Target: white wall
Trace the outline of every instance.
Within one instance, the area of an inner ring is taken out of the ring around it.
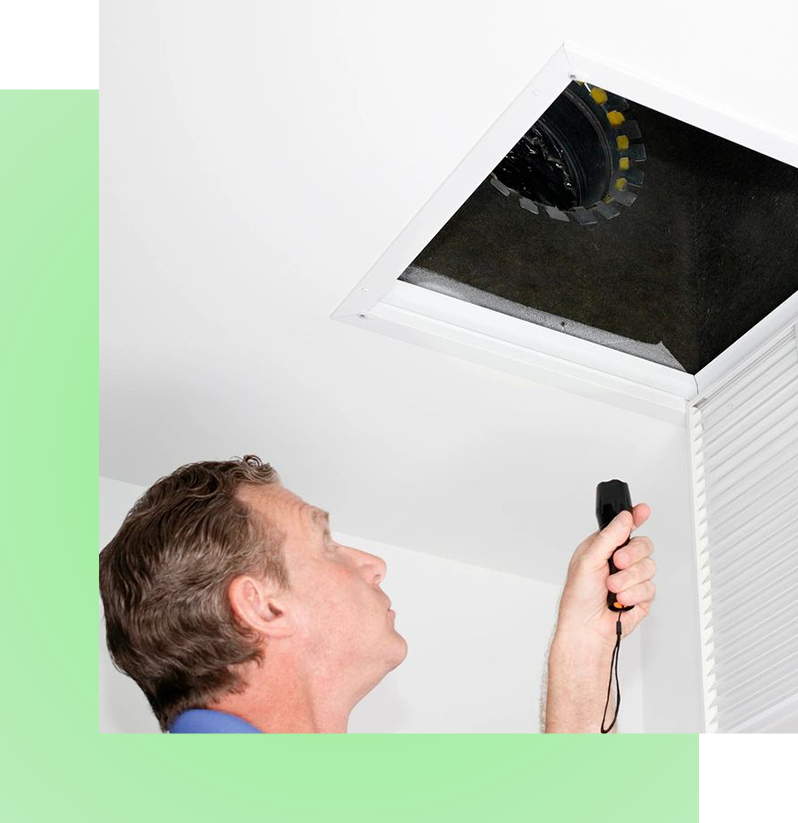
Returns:
[[[350,732],[368,732],[538,732],[540,681],[560,590],[558,586],[338,533],[337,540],[377,553],[388,561],[385,587],[397,612],[396,626],[409,642],[408,658],[357,706],[351,717]],[[105,645],[103,619],[100,623],[100,732],[159,732],[142,692],[131,680],[113,669]],[[642,678],[640,668],[640,637],[633,637],[624,642],[621,669],[623,702],[620,728],[627,733],[643,731]],[[100,548],[109,541],[143,488],[100,477]]]

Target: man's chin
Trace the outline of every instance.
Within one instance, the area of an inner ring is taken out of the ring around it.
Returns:
[[[405,660],[408,650],[408,646],[404,637],[395,630],[394,631],[394,636],[396,643],[396,649],[397,647],[396,655],[392,657],[393,663],[390,670],[395,668]]]

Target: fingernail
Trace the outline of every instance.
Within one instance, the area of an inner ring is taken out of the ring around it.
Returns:
[[[618,562],[625,564],[628,558],[626,553],[622,552],[617,552],[615,556],[615,560],[616,566]]]

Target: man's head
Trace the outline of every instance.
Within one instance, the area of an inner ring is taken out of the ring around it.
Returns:
[[[326,515],[281,486],[276,472],[254,456],[239,460],[189,464],[157,482],[137,501],[114,538],[100,554],[100,588],[104,605],[109,649],[117,666],[140,684],[164,731],[182,710],[212,705],[227,693],[244,694],[268,657],[285,662],[333,688],[344,688],[353,705],[406,656],[406,644],[394,628],[388,599],[379,586],[385,575],[385,563],[373,555],[337,544],[330,536]]]

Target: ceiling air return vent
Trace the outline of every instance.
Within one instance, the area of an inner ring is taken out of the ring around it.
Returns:
[[[335,312],[340,319],[658,417],[684,424],[686,403],[705,385],[744,357],[798,313],[798,151],[795,144],[668,91],[566,45],[559,50],[452,173]]]

